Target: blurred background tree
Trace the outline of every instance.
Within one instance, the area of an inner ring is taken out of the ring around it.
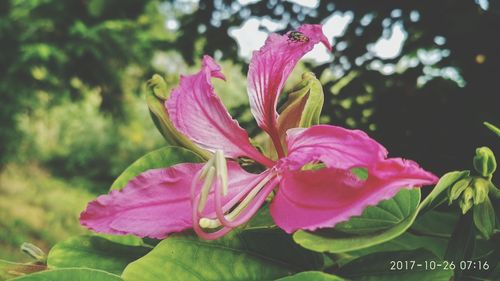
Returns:
[[[155,130],[143,99],[146,81],[154,73],[162,73],[171,87],[176,86],[179,74],[196,72],[202,54],[209,54],[221,61],[228,82],[214,81],[217,92],[235,117],[254,134],[258,131],[248,109],[245,77],[251,48],[261,46],[267,32],[283,33],[305,23],[321,23],[334,46],[333,54],[321,54],[300,64],[293,76],[292,83],[303,71],[312,70],[324,83],[325,99],[322,122],[364,130],[387,147],[392,155],[410,158],[439,175],[447,171],[468,167],[475,148],[484,145],[496,150],[495,137],[481,125],[484,120],[500,125],[500,113],[496,87],[500,72],[500,7],[498,2],[485,0],[457,0],[435,1],[425,0],[333,1],[297,0],[237,1],[81,0],[69,1],[47,0],[7,0],[0,3],[0,174],[0,227],[12,230],[0,237],[0,247],[9,249],[4,256],[13,254],[13,247],[26,240],[37,240],[45,248],[68,233],[80,231],[76,216],[91,193],[103,193],[121,170],[141,155],[164,144],[160,134]],[[60,234],[53,235],[45,230],[48,224],[56,226]],[[73,212],[61,207],[66,202],[78,209]]]

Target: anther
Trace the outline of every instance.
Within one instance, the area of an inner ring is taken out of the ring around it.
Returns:
[[[199,223],[200,227],[208,229],[212,229],[217,228],[222,225],[218,219],[200,218]]]

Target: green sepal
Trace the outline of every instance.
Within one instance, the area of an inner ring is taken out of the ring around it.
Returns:
[[[148,86],[151,87],[152,91],[153,91],[154,95],[160,99],[165,100],[169,98],[170,94],[167,85],[165,81],[160,75],[156,74],[155,73],[151,79],[147,81]]]
[[[479,174],[484,177],[491,177],[491,176],[495,171],[497,167],[497,165],[495,157],[493,152],[487,147],[481,147],[476,149],[476,154],[473,159],[473,163],[474,167]]]
[[[455,200],[459,198],[460,196],[469,185],[471,181],[471,178],[467,177],[456,182],[449,190],[449,204],[450,204]]]
[[[473,218],[474,224],[478,230],[484,238],[489,239],[492,235],[494,231],[496,220],[495,211],[491,202],[489,198],[487,197],[482,203],[478,204],[473,207]]]
[[[210,153],[207,151],[202,149],[189,140],[186,136],[177,131],[169,117],[165,107],[165,102],[169,95],[165,81],[160,75],[154,75],[153,78],[148,81],[148,85],[152,90],[146,92],[146,102],[149,108],[153,120],[156,126],[167,142],[171,145],[183,147],[194,152],[207,161],[210,157]]]
[[[461,198],[459,202],[459,205],[462,211],[462,214],[464,214],[468,212],[473,205],[473,200],[474,192],[472,188],[471,187],[467,187],[463,192]]]
[[[473,198],[474,205],[480,204],[481,203],[485,201],[488,196],[490,185],[490,181],[486,180],[487,179],[477,177],[473,179],[472,183],[473,191],[474,191]]]
[[[297,84],[289,95],[286,103],[281,108],[281,113],[278,122],[279,131],[283,134],[288,129],[297,127],[306,128],[319,124],[321,111],[324,103],[324,95],[321,83],[312,72],[307,72],[302,75],[302,80]]]

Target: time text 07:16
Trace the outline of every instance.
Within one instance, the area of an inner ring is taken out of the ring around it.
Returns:
[[[487,261],[473,261],[469,260],[465,261],[461,261],[457,263],[452,261],[436,261],[432,260],[428,261],[418,262],[414,260],[400,260],[396,261],[392,260],[394,261],[390,261],[390,270],[392,271],[415,270],[415,269],[434,270],[453,270],[459,268],[464,271],[473,270],[489,270],[490,266]]]

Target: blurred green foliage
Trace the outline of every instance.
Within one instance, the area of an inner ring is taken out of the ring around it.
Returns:
[[[53,102],[67,99],[74,101],[82,98],[81,92],[73,87],[72,82],[76,79],[85,85],[99,88],[102,96],[101,108],[114,113],[122,112],[122,100],[124,89],[122,79],[129,65],[136,63],[149,67],[147,61],[151,58],[152,50],[153,34],[148,32],[156,22],[161,24],[160,16],[156,11],[156,5],[150,1],[118,0],[112,1],[93,0],[87,1],[26,0],[10,0],[0,2],[0,35],[2,42],[0,57],[0,92],[3,101],[0,105],[0,123],[3,127],[0,131],[0,163],[4,163],[17,152],[16,147],[20,136],[15,125],[16,113],[36,107],[39,100],[38,91],[48,92]]]

